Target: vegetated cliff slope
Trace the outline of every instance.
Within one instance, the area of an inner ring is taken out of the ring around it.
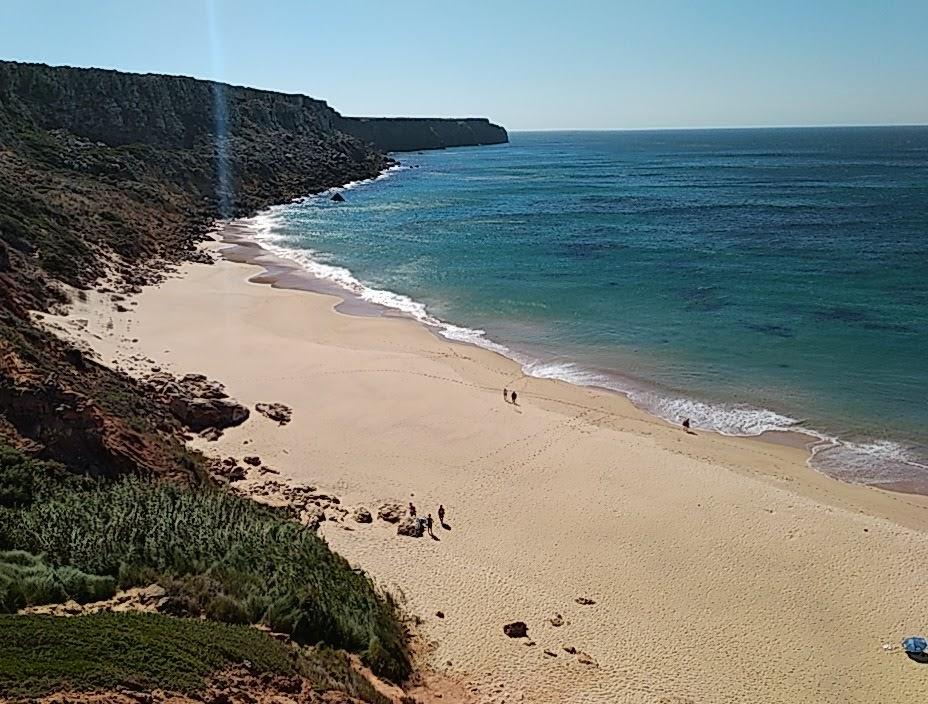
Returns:
[[[152,279],[160,263],[189,257],[214,218],[244,214],[349,181],[372,177],[390,163],[381,151],[333,128],[334,112],[320,101],[183,78],[0,62],[0,436],[40,457],[57,459],[77,469],[100,468],[116,473],[139,470],[190,478],[195,474],[167,415],[130,379],[94,363],[29,323],[27,308],[47,309],[63,300],[57,281],[85,288],[111,268],[122,278],[117,288],[130,290]]]
[[[176,425],[132,380],[94,363],[35,327],[28,319],[27,309],[46,309],[66,299],[57,282],[85,289],[109,271],[117,276],[114,294],[136,291],[138,286],[157,279],[164,263],[195,257],[195,246],[215,219],[242,215],[353,180],[371,178],[392,163],[382,150],[418,149],[506,141],[505,131],[484,120],[392,120],[345,118],[320,100],[182,77],[0,61],[0,437],[41,458],[57,459],[76,469],[101,468],[114,473],[141,470],[191,479],[197,474],[176,436]]]
[[[488,145],[508,142],[508,135],[505,129],[484,118],[387,118],[341,117],[335,124],[343,131],[387,151],[411,151],[462,146]]]

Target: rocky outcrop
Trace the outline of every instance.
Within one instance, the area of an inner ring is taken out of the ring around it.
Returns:
[[[505,128],[490,122],[487,118],[385,118],[363,117],[340,117],[335,124],[342,131],[385,151],[413,151],[453,147],[497,144],[509,142]]]
[[[249,417],[250,413],[247,407],[229,398],[221,383],[209,380],[202,374],[189,374],[176,378],[166,372],[156,372],[146,377],[143,383],[165,403],[171,411],[186,427],[195,432],[207,430],[220,430],[241,424]]]
[[[396,502],[386,502],[379,507],[377,514],[378,518],[390,523],[396,523],[407,514],[406,512],[400,504]]]

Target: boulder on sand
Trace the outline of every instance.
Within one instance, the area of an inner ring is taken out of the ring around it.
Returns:
[[[412,537],[418,538],[422,537],[424,530],[421,521],[414,517],[408,516],[397,523],[397,534]]]
[[[286,405],[279,403],[257,403],[255,408],[258,412],[272,420],[276,421],[280,425],[284,425],[291,421],[292,410]]]
[[[395,502],[386,502],[379,507],[377,517],[387,522],[396,523],[405,515],[405,511],[399,503]]]
[[[193,398],[181,396],[171,399],[169,406],[171,411],[182,423],[193,431],[198,432],[211,428],[221,429],[238,425],[244,422],[249,416],[248,408],[230,399]]]
[[[511,638],[522,638],[527,637],[527,626],[525,622],[518,621],[506,624],[503,627],[503,631],[505,635]]]
[[[354,520],[359,523],[371,523],[373,519],[371,514],[369,510],[363,506],[359,506],[354,510],[353,515]]]

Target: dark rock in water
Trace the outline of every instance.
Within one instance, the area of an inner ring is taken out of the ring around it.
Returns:
[[[506,624],[503,627],[503,631],[505,635],[511,638],[522,638],[527,637],[527,624],[523,622],[519,621]]]
[[[340,193],[336,192],[331,196],[330,200],[336,202],[345,202],[345,199]]]
[[[421,521],[414,517],[408,516],[397,522],[397,534],[411,537],[420,538],[424,533],[424,529]]]

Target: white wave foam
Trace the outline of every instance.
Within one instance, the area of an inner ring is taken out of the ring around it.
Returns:
[[[525,374],[538,378],[556,379],[577,385],[603,388],[621,393],[642,409],[673,424],[690,419],[691,427],[728,436],[755,437],[767,432],[792,431],[803,433],[814,439],[808,463],[811,467],[837,478],[856,483],[879,484],[920,481],[928,492],[928,466],[917,453],[894,441],[847,442],[805,426],[802,421],[771,410],[743,404],[712,403],[651,390],[644,390],[617,377],[586,369],[573,362],[541,361],[519,353],[487,337],[485,331],[456,325],[439,319],[428,312],[426,305],[406,295],[365,285],[347,268],[324,262],[325,254],[307,249],[296,250],[278,244],[284,237],[278,232],[284,206],[273,207],[242,222],[253,231],[255,240],[270,252],[294,262],[313,276],[336,284],[362,300],[405,314],[434,329],[447,339],[476,345],[503,355],[521,364]],[[354,182],[300,200],[305,201],[323,197],[386,178],[405,167],[396,166],[374,179]]]
[[[635,392],[629,395],[636,403],[654,414],[676,424],[688,418],[694,428],[709,430],[728,436],[757,436],[767,432],[793,430],[799,424],[798,420],[767,409],[753,407],[745,404],[714,404],[690,398],[665,396],[652,392]]]
[[[831,438],[812,448],[810,465],[828,474],[847,481],[877,485],[888,485],[905,483],[928,490],[928,462],[911,448],[891,440],[875,440],[867,442],[849,442]]]

